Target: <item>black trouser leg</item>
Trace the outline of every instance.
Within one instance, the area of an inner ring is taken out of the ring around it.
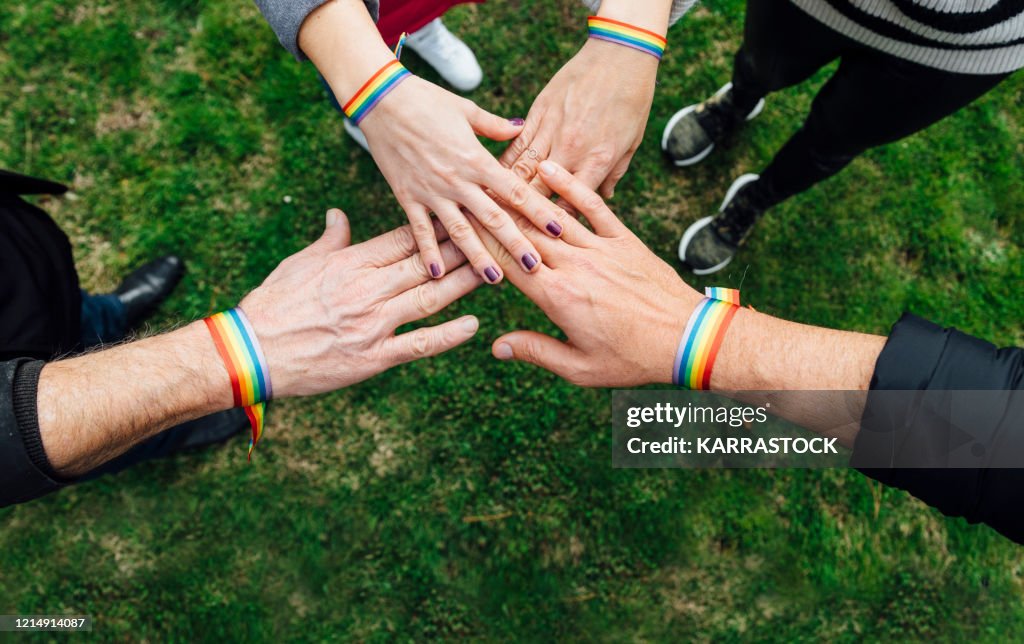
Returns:
[[[906,61],[866,48],[843,55],[839,68],[814,99],[810,113],[800,130],[788,141],[761,175],[760,187],[765,196],[766,206],[774,205],[835,174],[867,149],[901,139],[923,129],[960,109],[988,91],[1009,75],[970,75],[945,72]]]
[[[760,99],[769,93],[804,81],[819,69],[837,58],[851,41],[817,21],[796,7],[788,0],[747,0],[743,42],[734,59],[733,82],[733,102],[741,113],[748,114]]]

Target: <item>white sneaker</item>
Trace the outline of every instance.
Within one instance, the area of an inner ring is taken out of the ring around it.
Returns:
[[[365,135],[357,125],[353,124],[349,118],[344,117],[343,122],[344,129],[355,142],[363,149],[367,152],[369,152],[368,142]]]
[[[447,29],[439,17],[408,36],[405,46],[413,50],[437,71],[440,76],[453,87],[462,92],[468,92],[477,88],[482,81],[483,72],[472,50]]]

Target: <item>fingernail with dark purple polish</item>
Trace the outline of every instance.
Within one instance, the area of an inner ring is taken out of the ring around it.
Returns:
[[[522,262],[527,270],[531,270],[537,265],[538,261],[535,256],[531,253],[525,253],[522,258]]]
[[[440,277],[441,273],[441,269],[437,263],[430,263],[430,272],[433,277],[436,278]]]
[[[519,127],[525,125],[525,120],[520,117],[510,118],[509,121],[513,126]]]
[[[562,226],[556,222],[552,221],[546,227],[547,231],[553,235],[557,237],[562,233]]]
[[[487,280],[492,283],[497,282],[499,278],[499,274],[497,270],[493,267],[487,267],[484,271],[484,275]]]

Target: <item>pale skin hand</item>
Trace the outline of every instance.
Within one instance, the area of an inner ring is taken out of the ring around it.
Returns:
[[[568,169],[588,187],[599,190],[607,199],[613,196],[615,187],[626,172],[644,134],[653,98],[659,61],[653,56],[610,42],[588,39],[580,51],[561,68],[535,100],[529,112],[524,129],[500,157],[501,163],[548,195],[546,186],[536,175],[538,163],[548,158]],[[598,15],[630,24],[665,36],[672,2],[663,0],[645,2],[605,0]]]
[[[329,211],[324,236],[284,262],[239,305],[250,320],[268,362],[275,398],[315,394],[351,385],[405,362],[441,353],[470,339],[479,327],[473,315],[395,336],[396,327],[429,316],[482,284],[461,253],[447,240],[439,246],[448,274],[438,281],[427,276],[408,226],[350,247],[348,221],[340,210]],[[37,401],[41,437],[50,465],[63,477],[81,476],[169,426],[232,407],[230,379],[204,323],[198,321],[176,331],[94,353],[47,364],[41,372]]]
[[[545,265],[532,275],[510,275],[510,280],[543,310],[568,338],[566,343],[533,331],[515,331],[497,338],[491,347],[495,358],[528,361],[581,386],[621,387],[671,383],[673,362],[687,320],[702,297],[630,232],[588,186],[555,163],[543,162],[540,175],[545,184],[585,216],[594,232],[577,222],[567,227],[560,241],[535,239],[545,254]],[[781,320],[743,308],[735,316],[721,347],[712,376],[711,389],[725,393],[758,390],[867,390],[885,337],[819,328]],[[862,408],[849,407],[849,397],[833,408],[800,404],[800,397],[787,398],[789,407],[772,411],[812,430],[837,433],[844,444],[852,446]]]
[[[445,270],[431,218],[433,212],[483,280],[493,284],[502,280],[502,270],[475,233],[463,210],[471,212],[517,261],[517,270],[529,272],[540,262],[540,254],[491,195],[510,206],[550,236],[557,236],[565,213],[500,164],[479,142],[477,135],[505,142],[522,132],[522,124],[486,112],[471,102],[417,77],[404,79],[360,124],[374,158],[407,215],[427,271],[439,278]],[[385,45],[361,0],[336,0],[323,5],[308,16],[299,33],[299,46],[317,67],[343,105],[358,91],[364,82],[395,56]]]

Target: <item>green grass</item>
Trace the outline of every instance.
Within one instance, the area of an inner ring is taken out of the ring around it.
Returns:
[[[102,640],[383,640],[462,635],[491,640],[969,639],[1003,641],[1024,638],[1024,551],[989,530],[944,518],[902,492],[887,490],[852,471],[615,471],[610,466],[610,393],[577,389],[526,365],[497,363],[487,353],[491,338],[516,327],[551,329],[545,318],[511,286],[481,289],[438,317],[477,313],[483,323],[478,338],[446,356],[397,369],[341,393],[274,404],[267,435],[251,466],[241,437],[226,447],[153,464],[0,512],[0,613],[87,613]],[[153,327],[197,318],[234,304],[281,260],[319,235],[326,207],[339,205],[350,214],[358,240],[402,224],[403,216],[371,159],[346,138],[309,65],[298,65],[282,50],[249,0],[163,0],[113,3],[41,0],[0,5],[0,166],[65,181],[78,198],[41,200],[71,238],[85,287],[107,290],[132,266],[158,253],[177,252],[188,258],[190,272]],[[883,333],[905,308],[1003,344],[1024,344],[1021,243],[1024,238],[1023,79],[1017,77],[926,132],[863,156],[839,176],[776,209],[724,281],[743,281],[745,299],[764,311],[808,323]],[[724,83],[741,33],[742,1],[722,0],[696,10],[673,29],[647,136],[613,202],[618,214],[657,252],[669,260],[684,224],[714,209],[733,176],[762,168],[796,127],[827,73],[771,97],[766,113],[699,168],[676,172],[662,162],[656,141],[669,114]],[[521,0],[455,8],[447,22],[478,51],[488,79],[470,98],[498,114],[525,115],[534,96],[581,41],[584,10],[572,1]],[[437,78],[410,54],[407,64],[429,78]]]

